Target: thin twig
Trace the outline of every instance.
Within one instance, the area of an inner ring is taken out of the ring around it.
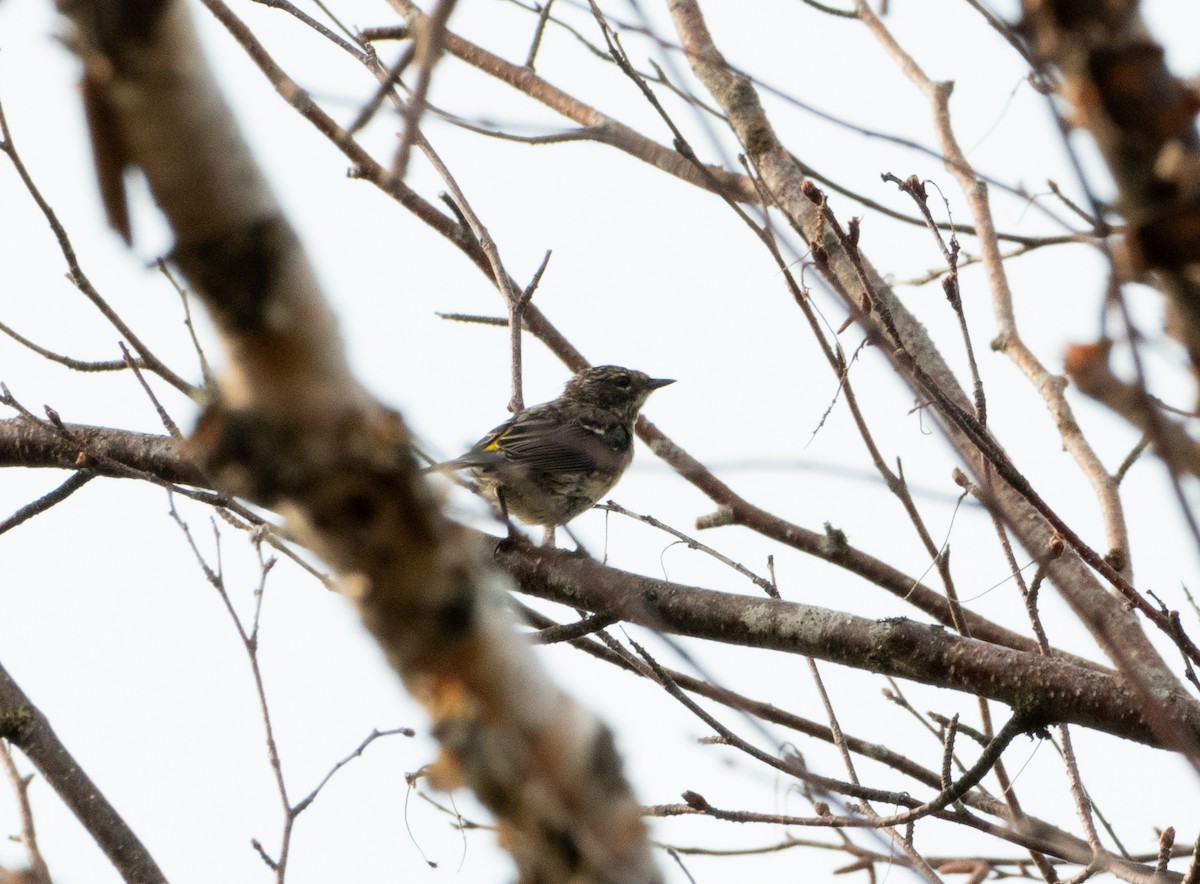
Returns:
[[[39,208],[50,227],[68,266],[68,278],[76,287],[124,337],[137,352],[147,368],[157,374],[179,391],[190,397],[194,395],[195,388],[164,364],[142,341],[94,287],[80,266],[73,246],[57,215],[43,196],[25,166],[12,139],[2,105],[0,103],[0,151],[6,154],[31,197]]]
[[[546,0],[539,10],[537,23],[525,64],[531,71],[535,69],[535,62],[551,12],[555,0]]]
[[[64,501],[94,478],[97,474],[88,470],[81,470],[71,476],[56,488],[34,501],[20,508],[9,517],[0,522],[0,534],[7,532],[33,517]]]
[[[393,87],[398,83],[403,73],[412,62],[416,54],[415,45],[411,44],[403,49],[397,58],[380,78],[375,91],[346,129],[347,135],[353,136],[366,126],[373,118],[385,100],[391,95]]]
[[[438,0],[430,14],[422,18],[415,33],[416,61],[418,69],[417,78],[404,114],[404,125],[392,169],[393,175],[399,180],[405,180],[412,147],[418,142],[420,119],[423,113],[434,67],[441,58],[449,16],[457,4],[457,0]]]
[[[160,258],[156,263],[159,270],[173,287],[180,299],[184,315],[184,324],[188,331],[193,347],[198,359],[204,383],[206,389],[213,389],[214,381],[210,365],[203,347],[198,337],[191,313],[190,302],[188,291],[176,278],[167,262]]]
[[[32,809],[29,799],[28,791],[32,776],[21,776],[14,761],[7,741],[0,739],[0,763],[4,768],[12,786],[17,803],[21,822],[21,832],[19,839],[24,847],[29,861],[29,868],[21,880],[33,884],[51,884],[52,880],[46,862],[38,844]]]
[[[341,37],[324,25],[286,0],[252,0],[260,5],[281,10],[291,15],[313,30],[362,62],[367,63],[369,59],[368,53],[363,51],[361,44],[353,34],[344,28],[338,20],[323,7],[322,8],[342,29],[349,39]]]
[[[619,617],[612,615],[593,615],[584,618],[575,623],[547,627],[539,630],[530,636],[530,640],[538,644],[553,644],[563,642],[573,642],[587,635],[591,635],[620,621]]]
[[[324,776],[311,792],[293,806],[290,810],[293,817],[298,816],[308,808],[337,772],[353,760],[361,756],[368,746],[376,740],[385,737],[398,735],[412,738],[416,733],[414,729],[407,727],[399,727],[385,730],[375,729],[350,753],[336,763]]]
[[[8,336],[23,346],[42,357],[76,371],[85,372],[105,372],[125,370],[128,366],[124,360],[109,360],[93,361],[79,360],[56,353],[40,346],[23,336],[5,324],[0,323],[0,332]],[[145,368],[145,360],[139,360],[140,364]]]
[[[216,565],[210,565],[196,543],[189,526],[175,508],[172,497],[169,508],[169,515],[183,534],[197,564],[211,586],[215,589],[237,632],[248,658],[265,733],[269,763],[282,806],[284,818],[278,857],[270,859],[260,844],[259,851],[275,873],[276,881],[284,884],[291,845],[291,836],[295,818],[289,799],[258,656],[258,639],[257,635],[266,580],[275,560],[262,558],[260,544],[254,543],[260,566],[259,584],[255,592],[255,605],[251,629],[247,630],[236,610],[226,588],[221,557],[221,538],[217,523],[212,523],[216,554]]]
[[[611,499],[602,504],[598,505],[598,509],[616,513],[640,521],[675,537],[690,548],[704,553],[736,571],[750,580],[770,597],[777,598],[781,597],[776,586],[770,581],[756,574],[742,564],[731,559],[711,547],[649,515],[636,513],[621,506]]]
[[[521,324],[527,302],[522,294],[518,294],[508,273],[504,268],[498,249],[490,234],[473,210],[457,183],[455,178],[429,143],[424,137],[419,137],[417,144],[438,173],[449,190],[459,211],[467,221],[471,231],[478,241],[491,266],[493,278],[504,297],[509,311],[512,396],[509,410],[514,414],[524,410],[522,387]]]

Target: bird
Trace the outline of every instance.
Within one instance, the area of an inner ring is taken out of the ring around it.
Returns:
[[[523,410],[489,432],[461,457],[429,467],[427,471],[466,471],[477,482],[482,493],[506,515],[510,514],[527,524],[544,526],[547,545],[552,542],[554,527],[564,525],[597,503],[616,483],[632,461],[634,422],[651,392],[675,382],[671,379],[653,378],[643,372],[612,365],[585,368],[569,380],[559,398]]]

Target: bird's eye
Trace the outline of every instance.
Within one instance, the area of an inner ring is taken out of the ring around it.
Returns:
[[[631,384],[631,378],[625,374],[616,378],[614,382],[616,386],[623,388],[628,388]]]

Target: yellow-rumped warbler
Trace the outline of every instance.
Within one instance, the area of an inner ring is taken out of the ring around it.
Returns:
[[[631,462],[633,449],[633,424],[649,393],[675,381],[652,378],[642,372],[611,365],[585,369],[570,380],[559,398],[524,410],[491,431],[463,456],[431,468],[441,471],[469,470],[485,495],[525,523],[543,525],[549,529],[564,524],[592,506],[611,489]]]

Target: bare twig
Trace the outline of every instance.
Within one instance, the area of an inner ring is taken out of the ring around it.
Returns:
[[[32,776],[23,776],[19,773],[7,743],[0,739],[0,766],[4,767],[17,801],[21,823],[20,840],[25,849],[29,862],[29,869],[26,875],[29,884],[52,884],[48,867],[38,844],[32,810],[28,792]]]
[[[96,473],[86,470],[81,470],[70,477],[56,488],[34,501],[20,508],[9,517],[0,522],[0,534],[5,533],[37,515],[64,501],[94,478]]]
[[[779,591],[774,584],[751,571],[744,566],[705,544],[649,515],[635,513],[610,500],[598,506],[601,510],[617,513],[644,523],[675,537],[690,548],[703,552],[746,577],[771,597],[780,598]]]
[[[538,20],[526,60],[525,66],[531,70],[535,68],[535,62],[553,6],[555,0],[545,0],[538,12]]]
[[[420,135],[419,122],[424,110],[433,70],[441,57],[448,19],[457,4],[457,0],[438,0],[431,13],[415,21],[413,25],[413,37],[415,41],[415,61],[417,65],[417,78],[404,114],[404,126],[392,168],[394,176],[401,181],[406,177],[410,152]]]
[[[378,739],[394,736],[414,737],[416,732],[412,728],[402,727],[389,729],[380,730],[375,729],[350,753],[334,765],[308,795],[296,803],[290,810],[293,817],[298,816],[307,809],[323,789],[339,771],[353,760],[361,756],[368,746]]]
[[[157,357],[100,294],[94,287],[80,266],[73,246],[57,215],[43,196],[27,170],[12,139],[2,105],[0,103],[0,151],[7,155],[26,189],[42,213],[50,227],[68,266],[68,278],[79,290],[121,334],[138,353],[145,366],[185,395],[193,396],[195,388],[169,368]]]
[[[548,252],[528,291],[518,293],[510,276],[504,268],[497,246],[489,233],[471,207],[452,174],[425,138],[418,135],[417,144],[438,173],[449,190],[459,211],[467,221],[473,234],[487,258],[492,270],[492,275],[504,297],[509,313],[512,397],[509,408],[514,415],[524,409],[522,386],[522,345],[521,336],[522,320],[535,286],[549,259]]]

